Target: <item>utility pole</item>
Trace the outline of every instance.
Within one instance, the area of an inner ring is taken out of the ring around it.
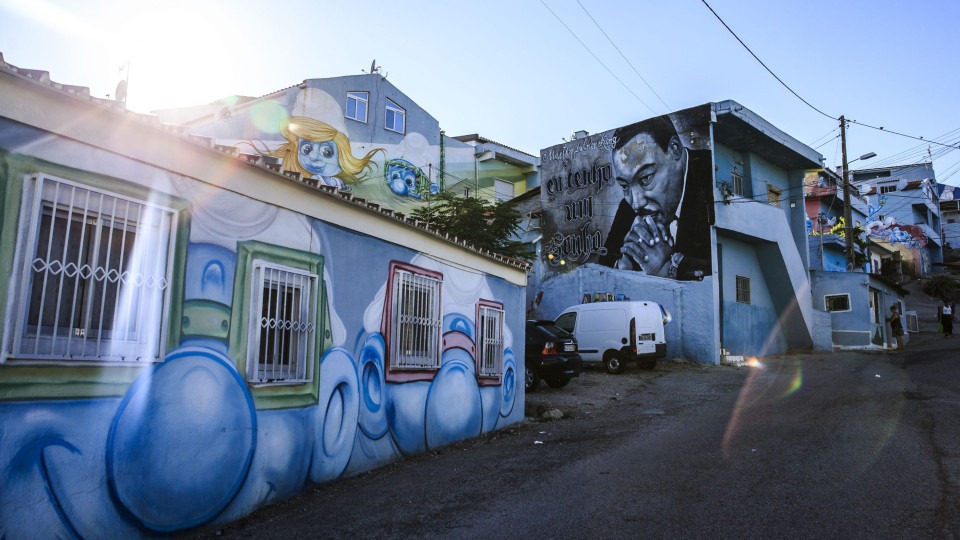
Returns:
[[[845,238],[846,272],[854,271],[855,261],[854,245],[852,235],[852,224],[850,194],[850,187],[846,144],[845,127],[845,118],[842,114],[839,119],[840,121],[840,126],[842,157],[842,180],[844,199],[844,234]]]

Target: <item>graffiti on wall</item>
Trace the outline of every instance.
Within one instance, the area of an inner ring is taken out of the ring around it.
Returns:
[[[251,148],[259,155],[277,159],[283,171],[298,173],[304,181],[335,187],[367,199],[381,202],[400,211],[443,191],[443,182],[438,173],[441,149],[436,145],[431,145],[421,133],[408,132],[399,144],[370,144],[365,141],[352,141],[342,107],[333,96],[324,90],[309,87],[297,90],[293,105],[288,109],[282,107],[277,119],[275,128],[263,130],[261,139],[240,141],[235,145],[240,149]],[[279,135],[281,139],[272,138],[273,133]]]
[[[681,280],[701,279],[711,273],[710,226],[713,220],[713,189],[709,132],[709,107],[699,107],[659,117],[573,141],[541,151],[541,163],[544,245],[542,256],[547,277],[572,270],[583,264],[592,263],[649,275]]]
[[[479,373],[477,306],[482,299],[522,298],[522,290],[393,246],[393,255],[405,254],[405,264],[439,276],[443,287],[438,364],[428,377],[399,383],[389,379],[391,334],[382,332],[390,295],[388,258],[377,264],[336,261],[338,245],[369,242],[371,254],[385,247],[374,240],[222,191],[195,209],[184,266],[183,330],[179,345],[141,375],[119,397],[7,401],[0,404],[0,493],[0,538],[130,536],[179,531],[204,524],[234,520],[269,502],[290,497],[312,486],[495,429],[522,419],[518,371],[510,325],[504,320],[500,365],[495,377]],[[245,300],[235,292],[244,272],[238,246],[252,238],[289,238],[288,246],[270,248],[283,253],[301,247],[328,261],[319,275],[326,322],[319,328],[325,348],[317,360],[311,403],[306,406],[261,407],[256,396],[278,390],[251,383],[233,348],[231,337],[247,325],[233,325],[230,315]],[[338,290],[362,281],[367,285],[338,300]],[[243,209],[249,210],[241,228],[226,229]],[[289,236],[292,225],[311,234]]]
[[[927,244],[928,238],[921,227],[914,225],[899,224],[893,217],[889,217],[881,221],[873,221],[867,224],[866,229],[867,236],[874,239],[884,241],[894,245],[900,245],[909,248],[922,248]]]

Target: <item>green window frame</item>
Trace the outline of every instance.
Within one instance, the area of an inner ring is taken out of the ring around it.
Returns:
[[[331,345],[331,335],[325,285],[323,278],[323,256],[311,253],[257,241],[244,241],[237,244],[237,261],[230,322],[229,347],[229,356],[237,361],[237,368],[247,382],[258,410],[302,407],[318,403],[320,358]],[[306,359],[307,376],[297,380],[268,384],[263,384],[250,378],[249,374],[254,372],[248,364],[249,359],[256,356],[250,344],[257,342],[253,333],[261,316],[259,303],[251,294],[257,274],[256,268],[266,263],[296,269],[315,276],[316,286],[311,292],[316,306],[311,323],[316,330],[313,334],[310,355]]]
[[[187,245],[189,237],[189,222],[186,202],[140,185],[102,177],[96,174],[40,162],[20,156],[0,156],[0,171],[6,170],[6,175],[0,175],[0,203],[2,210],[0,221],[0,286],[0,303],[6,316],[18,319],[24,317],[23,283],[26,278],[23,261],[16,254],[32,243],[29,236],[37,202],[35,198],[37,184],[44,181],[61,182],[123,198],[144,201],[169,208],[173,212],[172,235],[169,240],[174,245],[169,254],[168,290],[160,316],[165,327],[161,339],[158,358],[153,361],[129,362],[56,359],[20,359],[14,349],[19,323],[3,329],[3,347],[0,353],[0,401],[21,401],[63,399],[85,399],[122,396],[137,377],[163,359],[166,353],[178,345],[181,338],[182,299]]]

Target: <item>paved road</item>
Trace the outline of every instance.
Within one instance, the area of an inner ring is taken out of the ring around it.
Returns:
[[[624,373],[615,393],[602,384],[604,373],[590,373],[564,390],[593,396],[569,418],[554,422],[527,421],[509,429],[341,481],[257,512],[247,520],[198,534],[261,538],[419,537],[424,538],[562,537],[577,538],[695,537],[750,538],[960,538],[960,354],[956,351],[960,338],[943,339],[933,334],[914,335],[905,353],[855,352],[791,355],[766,360],[764,365],[749,369],[666,363],[652,373]]]

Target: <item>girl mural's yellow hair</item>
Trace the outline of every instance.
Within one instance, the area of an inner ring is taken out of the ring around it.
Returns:
[[[283,169],[297,172],[306,177],[310,177],[311,173],[302,167],[298,158],[298,144],[300,139],[312,142],[322,142],[333,141],[338,151],[338,159],[341,171],[333,176],[340,178],[345,184],[357,184],[364,180],[366,175],[365,171],[378,165],[373,159],[377,152],[385,152],[384,148],[375,148],[361,158],[353,156],[350,142],[346,135],[324,122],[307,117],[295,116],[287,119],[281,123],[281,135],[288,141],[275,150],[262,152],[281,159]]]

